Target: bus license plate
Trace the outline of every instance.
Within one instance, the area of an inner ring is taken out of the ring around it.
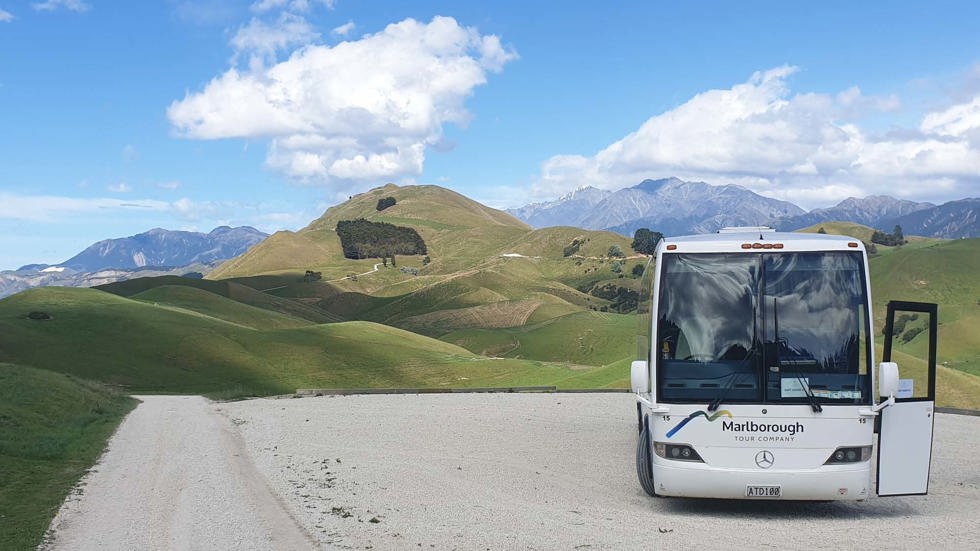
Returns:
[[[746,489],[746,497],[767,498],[777,498],[781,497],[781,486],[769,486],[749,485]]]

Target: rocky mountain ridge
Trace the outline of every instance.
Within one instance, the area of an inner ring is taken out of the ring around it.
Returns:
[[[637,185],[615,191],[584,187],[553,201],[536,203],[505,211],[535,227],[573,226],[585,229],[608,230],[630,236],[639,228],[648,228],[669,235],[712,233],[725,226],[749,226],[768,225],[784,231],[791,231],[830,221],[852,222],[889,231],[899,224],[907,235],[947,238],[980,237],[977,215],[980,210],[980,198],[968,198],[939,205],[898,199],[887,196],[850,197],[831,207],[807,211],[789,202],[764,197],[738,185],[717,186],[702,182],[687,182],[674,177],[656,180],[645,180]]]
[[[225,260],[239,256],[268,235],[248,226],[234,227],[221,226],[207,233],[168,230],[157,228],[129,237],[101,240],[62,263],[56,265],[38,264],[25,265],[16,270],[0,271],[0,298],[34,287],[50,286],[89,287],[139,277],[191,274],[198,277],[212,270]]]
[[[97,271],[111,268],[120,269],[134,269],[152,266],[184,266],[196,263],[209,263],[238,256],[254,245],[264,240],[268,235],[248,226],[235,227],[221,226],[208,233],[166,230],[158,227],[131,237],[108,239],[97,242],[58,266],[80,271]]]

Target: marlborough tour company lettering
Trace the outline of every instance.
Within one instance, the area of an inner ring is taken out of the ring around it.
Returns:
[[[761,423],[750,420],[744,421],[736,421],[728,410],[722,410],[710,416],[705,411],[696,411],[681,421],[666,434],[667,438],[672,437],[691,421],[698,417],[705,417],[710,423],[721,417],[728,417],[721,422],[721,430],[725,433],[735,433],[735,441],[746,442],[794,442],[796,435],[804,433],[805,427],[801,422],[789,423]]]

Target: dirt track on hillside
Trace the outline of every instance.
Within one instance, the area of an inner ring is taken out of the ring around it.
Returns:
[[[629,394],[440,394],[327,397],[210,404],[199,398],[151,397],[126,420],[78,499],[70,500],[54,524],[56,549],[184,549],[251,548],[460,549],[844,549],[862,547],[878,549],[975,549],[980,526],[980,459],[980,418],[938,414],[929,497],[875,498],[859,503],[812,503],[653,499],[643,494],[634,475],[635,410]]]

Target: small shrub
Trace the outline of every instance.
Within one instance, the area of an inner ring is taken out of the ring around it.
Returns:
[[[27,315],[28,319],[37,320],[50,320],[54,318],[51,315],[45,312],[41,311],[32,311]]]
[[[396,204],[396,199],[392,197],[385,197],[387,198],[380,199],[377,204],[376,209],[378,211],[382,211]]]
[[[570,245],[564,247],[563,252],[563,256],[566,257],[572,256],[578,252],[582,243],[581,239],[575,238]]]
[[[904,235],[900,225],[896,225],[891,235],[879,230],[875,230],[871,238],[872,243],[875,243],[887,246],[899,246],[908,242],[904,239]]]

